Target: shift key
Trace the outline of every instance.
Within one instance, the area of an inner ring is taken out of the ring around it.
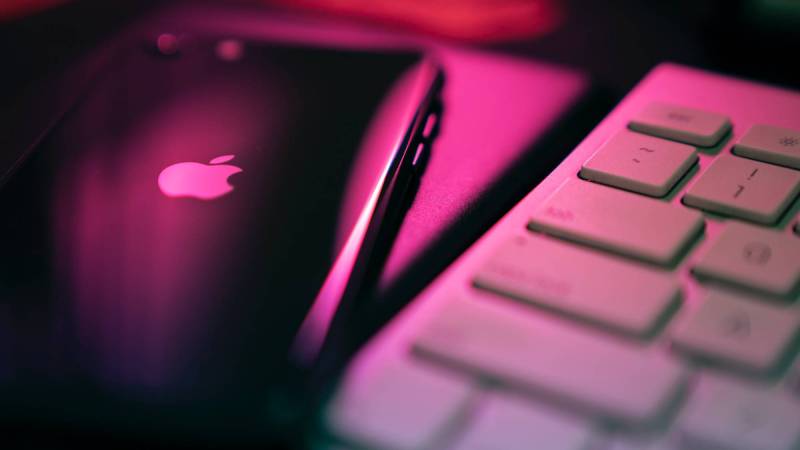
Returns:
[[[503,245],[480,269],[473,281],[476,287],[551,310],[635,335],[645,335],[652,331],[662,317],[674,306],[680,295],[680,285],[670,272],[627,261],[620,258],[539,235],[519,236]]]
[[[457,297],[448,300],[447,304],[423,326],[412,347],[415,355],[476,377],[497,382],[511,390],[538,395],[576,406],[591,414],[605,417],[617,422],[644,425],[656,422],[674,401],[684,382],[685,372],[678,362],[655,349],[623,341],[535,314],[528,314],[517,305],[483,299]]]
[[[564,184],[534,212],[528,226],[530,229],[658,264],[667,265],[674,263],[680,254],[704,227],[703,216],[698,212],[635,194],[579,180],[570,180]]]

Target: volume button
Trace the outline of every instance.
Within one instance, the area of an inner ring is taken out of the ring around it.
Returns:
[[[423,138],[429,141],[434,135],[437,128],[438,122],[438,114],[434,113],[430,113],[427,118],[423,130]]]
[[[423,164],[426,156],[425,153],[427,149],[427,146],[425,142],[420,142],[417,146],[412,162],[412,166],[416,168]]]

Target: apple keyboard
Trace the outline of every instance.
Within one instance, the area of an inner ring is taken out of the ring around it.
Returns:
[[[395,450],[437,449],[468,450],[563,449],[708,449],[777,450],[800,449],[800,178],[800,93],[664,63],[649,73],[564,161],[360,350],[345,372],[325,411],[326,430],[341,448]]]

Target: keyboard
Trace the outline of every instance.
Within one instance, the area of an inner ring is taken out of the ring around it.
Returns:
[[[408,450],[416,449],[491,450],[540,449],[714,449],[779,450],[800,448],[800,200],[800,93],[671,64],[662,64],[652,70],[561,164],[460,257],[367,344],[348,367],[324,414],[329,435],[344,448]]]

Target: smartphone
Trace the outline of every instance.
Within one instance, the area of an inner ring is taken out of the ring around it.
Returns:
[[[420,174],[433,133],[427,124],[438,111],[438,94],[444,78],[437,64],[417,51],[369,52],[196,35],[180,36],[165,34],[118,48],[108,60],[107,67],[67,115],[0,180],[0,207],[6,213],[0,223],[0,424],[14,436],[59,429],[71,436],[164,439],[168,442],[264,442],[286,431],[307,399],[325,379],[316,375],[320,359],[342,359],[330,337],[359,325],[348,321],[381,241],[391,238],[385,230],[402,217],[403,200]]]

